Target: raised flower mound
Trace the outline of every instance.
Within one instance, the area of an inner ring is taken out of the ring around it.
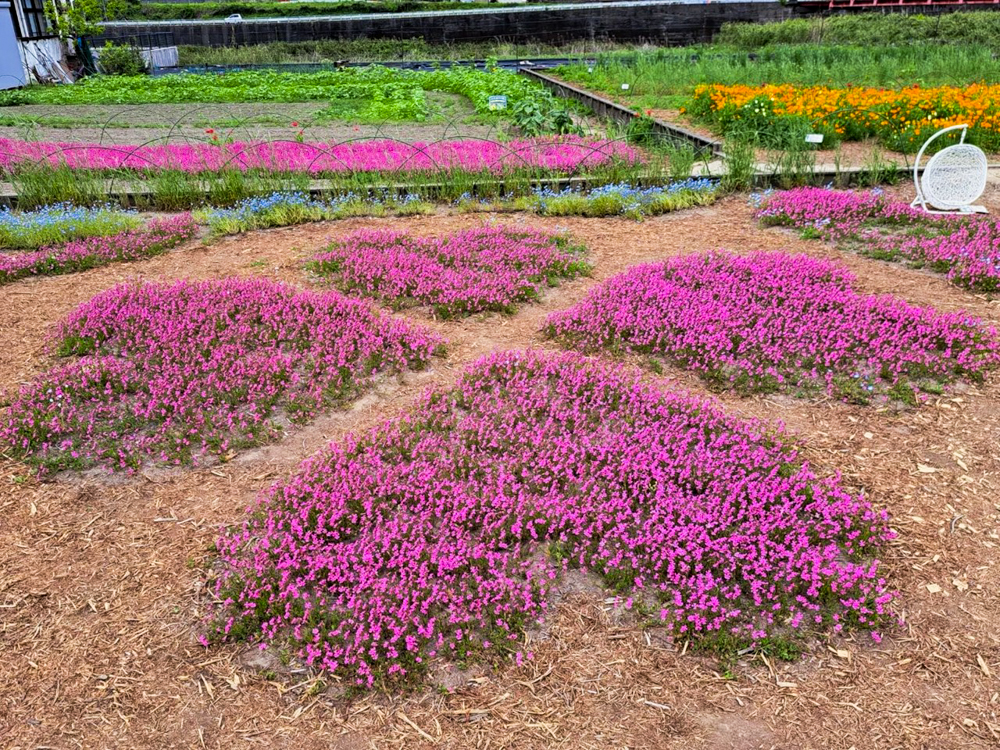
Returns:
[[[953,283],[976,291],[990,293],[1000,291],[1000,222],[987,216],[930,215],[888,198],[879,190],[858,193],[817,188],[801,188],[765,197],[756,214],[763,224],[796,227],[809,236],[836,242],[863,255],[886,260],[901,260],[919,268],[925,265],[938,272],[946,273]]]
[[[23,388],[0,427],[0,435],[16,453],[45,470],[102,466],[114,470],[134,470],[146,461],[177,465],[193,463],[208,455],[228,456],[237,449],[275,439],[288,421],[305,422],[323,407],[353,397],[378,374],[424,365],[439,344],[431,335],[334,292],[318,294],[264,279],[229,279],[218,281],[119,285],[78,307],[58,329],[57,354],[78,359],[54,369]]]
[[[411,413],[308,459],[295,477],[270,489],[244,523],[218,541],[225,569],[218,583],[210,637],[280,643],[291,637],[305,661],[363,687],[418,676],[431,659],[515,651],[523,625],[545,617],[550,590],[567,566],[601,573],[610,585],[683,637],[721,635],[747,645],[802,629],[856,627],[877,634],[892,598],[872,556],[891,535],[884,514],[840,487],[836,479],[819,479],[780,437],[760,424],[727,416],[709,402],[660,392],[641,383],[635,371],[564,353],[498,353],[471,366],[452,390],[429,393]]]
[[[570,278],[589,271],[589,266],[582,259],[584,248],[571,246],[565,237],[529,229],[501,227],[481,227],[438,237],[420,237],[387,230],[362,230],[336,242],[313,259],[312,268],[322,275],[331,275],[343,291],[375,297],[401,307],[408,304],[429,305],[442,317],[453,317],[487,310],[514,312],[518,303],[537,299],[542,283],[554,285],[559,278]]]
[[[323,173],[354,172],[445,172],[453,170],[501,174],[524,169],[536,169],[564,173],[615,162],[639,163],[637,150],[619,142],[575,136],[559,136],[498,142],[482,140],[454,140],[411,144],[389,139],[351,141],[344,143],[302,143],[291,141],[153,145],[113,145],[0,140],[0,168],[12,169],[21,163],[35,164],[48,162],[54,166],[64,164],[74,169],[105,170],[129,169],[144,172],[176,170],[192,173],[216,172],[229,169],[244,171]]]
[[[802,227],[809,226],[819,228],[830,227],[829,231],[839,233],[857,230],[860,223],[877,219],[883,223],[903,226],[913,223],[939,223],[950,217],[937,218],[906,204],[886,197],[884,191],[878,188],[864,191],[847,191],[816,187],[801,187],[790,190],[762,194],[755,215],[764,224]]]
[[[194,236],[197,230],[197,225],[188,213],[173,217],[153,220],[144,228],[127,230],[107,236],[94,236],[35,251],[0,253],[0,285],[33,275],[55,275],[90,269],[111,263],[137,260],[154,256]]]
[[[580,349],[634,352],[667,358],[716,384],[743,392],[786,390],[796,394],[822,389],[862,404],[881,394],[914,404],[919,397],[913,386],[934,392],[958,377],[980,382],[988,370],[1000,364],[1000,343],[995,330],[963,313],[948,314],[907,304],[895,298],[859,295],[852,287],[853,277],[845,268],[826,261],[780,253],[758,253],[746,256],[719,253],[676,258],[660,263],[638,266],[602,284],[576,307],[549,316],[546,332]]]

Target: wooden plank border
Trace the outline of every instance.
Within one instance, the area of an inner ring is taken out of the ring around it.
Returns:
[[[520,68],[520,73],[544,85],[558,96],[579,101],[592,109],[599,116],[627,126],[636,116],[635,112],[613,101],[589,91],[561,81],[532,68]],[[650,118],[656,131],[672,141],[691,143],[699,157],[709,154],[713,158],[722,156],[722,143],[702,136],[656,118]]]

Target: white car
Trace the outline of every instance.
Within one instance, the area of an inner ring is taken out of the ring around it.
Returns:
[[[228,16],[225,20],[228,22],[237,22],[243,20],[241,14],[235,13],[237,14],[232,14]]]

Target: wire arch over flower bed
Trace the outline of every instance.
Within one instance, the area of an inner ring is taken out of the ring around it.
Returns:
[[[503,142],[482,138],[469,138],[412,143],[392,138],[377,139],[355,138],[333,143],[305,143],[282,139],[260,142],[185,144],[158,143],[159,138],[135,145],[118,145],[0,140],[0,167],[10,170],[22,164],[43,163],[67,166],[76,170],[171,169],[195,173],[232,168],[247,170],[255,168],[314,174],[343,171],[383,172],[403,168],[408,172],[461,165],[477,169],[499,170],[508,167],[504,156],[526,166],[540,166],[571,173],[583,166],[616,158],[632,164],[639,162],[639,153],[622,140],[590,139],[577,136],[554,136]]]
[[[572,135],[501,141],[484,138],[442,139],[425,142],[410,142],[392,138],[352,138],[330,143],[301,142],[287,139],[253,142],[166,143],[158,138],[136,145],[90,144],[0,140],[0,168],[14,184],[17,202],[24,208],[73,198],[72,192],[89,183],[92,197],[75,199],[93,201],[112,194],[127,202],[151,201],[156,207],[159,193],[185,188],[185,204],[157,206],[162,208],[186,208],[208,199],[217,204],[286,189],[338,192],[407,191],[434,198],[455,199],[467,192],[476,191],[494,195],[528,191],[532,185],[575,179],[598,185],[641,179],[653,167],[646,156],[622,140],[594,139]]]

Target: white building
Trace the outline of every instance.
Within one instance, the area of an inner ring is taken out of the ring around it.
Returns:
[[[36,81],[67,80],[67,74],[62,66],[63,46],[45,18],[43,0],[0,0],[0,90],[22,86]]]

